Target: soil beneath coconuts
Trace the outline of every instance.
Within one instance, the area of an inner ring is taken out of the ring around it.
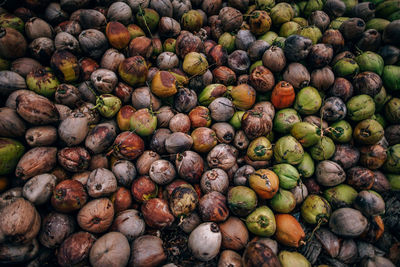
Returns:
[[[204,262],[198,260],[194,258],[189,249],[187,243],[189,235],[184,232],[178,227],[174,227],[171,229],[161,231],[161,238],[164,242],[164,247],[168,257],[166,263],[173,263],[179,267],[188,267],[192,266],[199,267],[213,267],[217,266],[219,257],[215,257],[212,261]]]

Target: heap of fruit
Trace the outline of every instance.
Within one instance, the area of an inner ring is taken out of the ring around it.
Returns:
[[[218,266],[222,267],[283,266],[397,266],[400,262],[400,0],[320,0],[298,1],[250,0],[14,0],[5,0],[0,8],[0,262],[9,266],[129,266],[140,267],[163,266]]]

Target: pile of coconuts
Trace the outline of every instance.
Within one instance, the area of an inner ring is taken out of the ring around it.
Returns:
[[[310,0],[306,1],[256,0],[4,0],[0,6],[0,265],[9,266],[178,267],[191,266],[247,267],[272,266],[295,267],[312,266],[400,266],[400,0]]]

